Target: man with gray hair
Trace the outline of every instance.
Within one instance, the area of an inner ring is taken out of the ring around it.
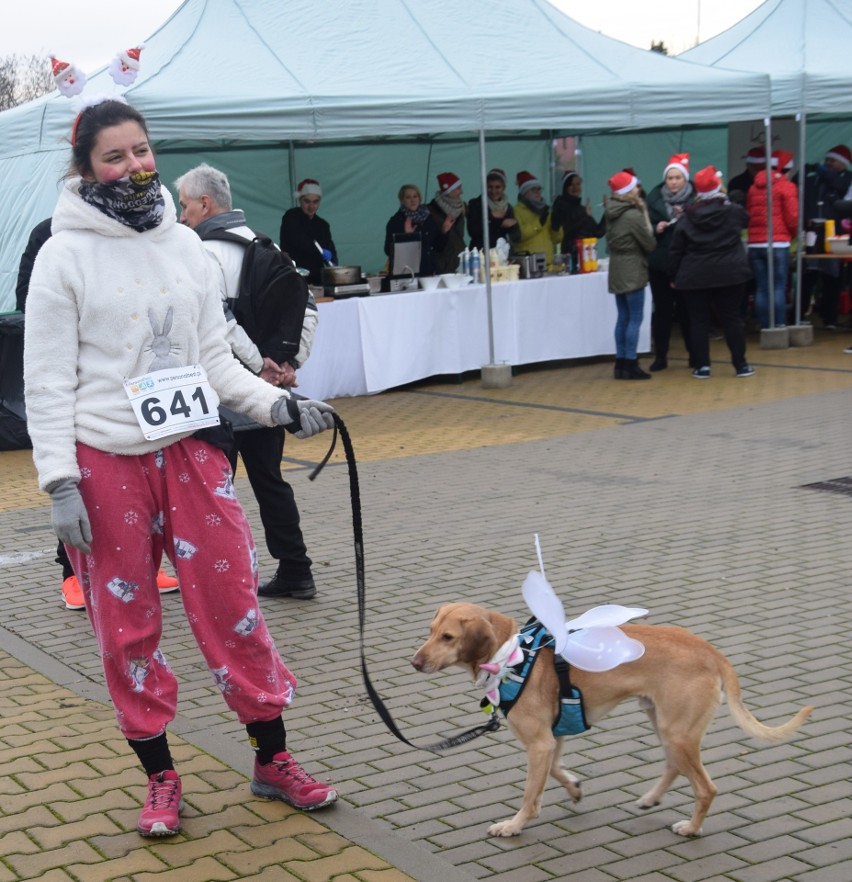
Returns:
[[[309,295],[297,354],[289,360],[279,363],[262,353],[227,306],[238,298],[244,255],[257,234],[248,227],[242,210],[233,209],[229,180],[223,172],[202,163],[178,178],[175,183],[181,209],[180,221],[198,232],[218,269],[228,328],[227,337],[234,355],[251,371],[274,385],[291,387],[297,385],[296,370],[308,358],[318,318],[315,301]],[[279,562],[275,577],[259,586],[259,596],[307,599],[315,597],[316,589],[300,526],[300,517],[292,488],[284,479],[281,472],[285,433],[282,427],[260,427],[253,424],[246,426],[235,425],[235,442],[229,456],[233,470],[239,453],[257,500],[269,553]],[[241,238],[246,244],[206,237],[216,231],[224,230]]]

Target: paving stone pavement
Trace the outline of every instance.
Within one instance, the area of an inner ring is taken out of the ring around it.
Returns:
[[[458,882],[483,878],[519,882],[572,878],[576,882],[830,882],[852,879],[849,719],[852,498],[841,484],[825,491],[806,486],[852,475],[850,404],[852,357],[841,352],[849,337],[821,332],[812,348],[761,351],[749,340],[756,377],[736,380],[717,343],[712,380],[695,382],[681,359],[646,383],[615,383],[610,364],[595,361],[520,372],[508,390],[483,390],[475,377],[337,402],[357,450],[364,521],[367,607],[366,648],[370,675],[406,737],[423,744],[484,721],[463,671],[421,676],[408,663],[439,604],[464,598],[526,618],[520,586],[536,560],[532,534],[540,533],[547,574],[571,616],[608,601],[650,608],[649,622],[688,626],[724,651],[739,671],[747,704],[761,721],[777,725],[806,703],[817,709],[800,734],[786,745],[762,747],[745,738],[722,706],[705,739],[704,761],[719,790],[700,839],[682,840],[669,829],[690,810],[689,788],[680,780],[660,807],[643,813],[634,803],[659,773],[661,751],[643,713],[630,704],[566,746],[567,763],[583,780],[584,800],[574,807],[549,783],[540,816],[515,839],[489,839],[487,824],[514,813],[523,790],[524,757],[506,728],[439,756],[404,746],[389,733],[367,699],[359,668],[356,592],[348,475],[339,450],[315,483],[306,479],[330,439],[288,440],[286,466],[299,500],[320,594],[313,601],[261,601],[280,651],[301,681],[297,700],[286,716],[291,747],[311,772],[336,782],[342,802],[312,816],[252,797],[246,785],[251,759],[242,728],[223,705],[182,618],[179,594],[166,596],[164,649],[182,684],[174,750],[186,791],[185,831],[173,841],[142,841],[133,830],[145,782],[115,727],[87,619],[62,606],[46,499],[35,491],[29,451],[0,452],[4,499],[0,504],[0,763],[0,880],[205,880],[224,879]],[[265,573],[272,570],[247,482],[239,476],[236,485],[255,529]]]

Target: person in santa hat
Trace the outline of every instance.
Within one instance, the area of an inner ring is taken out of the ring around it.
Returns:
[[[834,219],[838,230],[849,229],[844,226],[844,219],[838,212],[835,203],[844,199],[852,186],[852,151],[845,144],[838,144],[827,151],[821,164],[805,166],[804,217],[806,228],[812,220]],[[808,314],[812,298],[818,295],[818,309],[824,328],[832,329],[836,327],[840,294],[843,282],[843,268],[840,260],[820,260],[805,261],[803,275],[801,313],[803,317]]]
[[[797,237],[798,223],[798,189],[779,168],[793,161],[792,153],[780,150],[772,153],[772,183],[771,194],[772,242],[769,242],[770,201],[768,191],[768,172],[765,168],[755,176],[755,180],[747,195],[746,207],[748,211],[748,253],[755,280],[755,306],[761,329],[786,326],[787,303],[786,297],[790,260],[790,244]],[[771,258],[773,269],[773,316],[770,322],[770,297],[768,285],[768,262]]]
[[[299,206],[290,209],[283,215],[280,230],[280,249],[287,253],[298,267],[308,270],[308,279],[311,284],[322,285],[322,267],[338,264],[337,251],[333,241],[329,223],[317,214],[322,197],[322,191],[319,181],[307,177],[298,184],[295,193]]]
[[[463,190],[461,177],[451,172],[443,172],[437,175],[438,189],[434,197],[427,207],[432,219],[444,237],[443,246],[436,245],[434,252],[434,271],[436,275],[455,273],[459,264],[459,254],[466,249],[465,226],[466,206],[463,200]]]
[[[514,208],[519,230],[518,240],[513,244],[513,252],[520,254],[545,253],[549,270],[557,269],[554,263],[554,245],[563,241],[563,230],[543,196],[542,181],[525,169],[516,175],[516,182],[518,189],[518,201]]]
[[[489,244],[492,249],[499,237],[512,242],[516,241],[519,235],[519,230],[513,207],[506,197],[507,176],[502,168],[493,168],[488,171],[486,178],[488,217]],[[480,249],[484,247],[484,238],[482,214],[482,196],[476,196],[468,204],[468,223],[471,248]]]
[[[711,316],[715,315],[721,324],[737,378],[750,377],[755,373],[746,360],[746,339],[740,309],[751,270],[742,246],[742,231],[748,221],[748,216],[743,206],[731,202],[726,196],[721,173],[712,166],[707,166],[696,173],[694,179],[696,198],[684,211],[675,227],[669,249],[669,272],[687,307],[691,323],[692,350],[697,363],[692,376],[699,379],[708,379],[711,373],[711,365],[709,344]]]
[[[728,186],[728,196],[730,200],[744,205],[747,192],[751,186],[757,173],[766,168],[766,151],[764,147],[753,147],[748,150],[744,157],[745,163],[744,171],[730,179]]]
[[[644,380],[652,377],[639,367],[637,351],[639,334],[644,313],[645,290],[648,280],[648,255],[657,247],[645,203],[641,197],[638,178],[629,172],[619,171],[608,180],[613,195],[606,203],[605,211],[609,257],[608,290],[615,295],[618,316],[615,328],[616,357],[613,378],[623,380]]]
[[[684,210],[694,200],[695,190],[690,180],[689,167],[689,154],[678,153],[671,156],[663,171],[663,180],[650,191],[647,198],[648,211],[655,233],[657,246],[649,258],[649,277],[654,307],[652,326],[655,359],[650,367],[651,371],[665,370],[668,365],[668,354],[673,323],[677,319],[691,366],[695,367],[690,344],[688,315],[682,302],[672,285],[672,280],[668,272],[668,250],[676,225]]]

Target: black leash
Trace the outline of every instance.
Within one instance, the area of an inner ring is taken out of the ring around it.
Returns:
[[[336,446],[338,432],[343,443],[349,476],[356,568],[361,671],[365,687],[372,704],[387,727],[396,738],[411,747],[435,753],[464,744],[483,734],[498,730],[501,724],[497,710],[493,709],[488,723],[468,730],[439,742],[427,745],[418,745],[411,742],[402,734],[372,683],[368,673],[365,654],[364,633],[366,608],[365,593],[364,546],[360,494],[355,455],[349,434],[342,419],[336,412],[334,418],[335,427],[330,447],[326,455],[309,476],[309,480],[315,480],[330,458]]]

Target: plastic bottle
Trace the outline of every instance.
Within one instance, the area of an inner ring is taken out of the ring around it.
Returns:
[[[470,253],[470,266],[469,264],[470,273],[473,277],[475,283],[480,282],[480,271],[481,261],[480,254],[478,249],[473,249]]]
[[[461,256],[461,267],[462,267],[461,271],[463,274],[468,275],[470,271],[471,251],[467,248],[465,248]]]

